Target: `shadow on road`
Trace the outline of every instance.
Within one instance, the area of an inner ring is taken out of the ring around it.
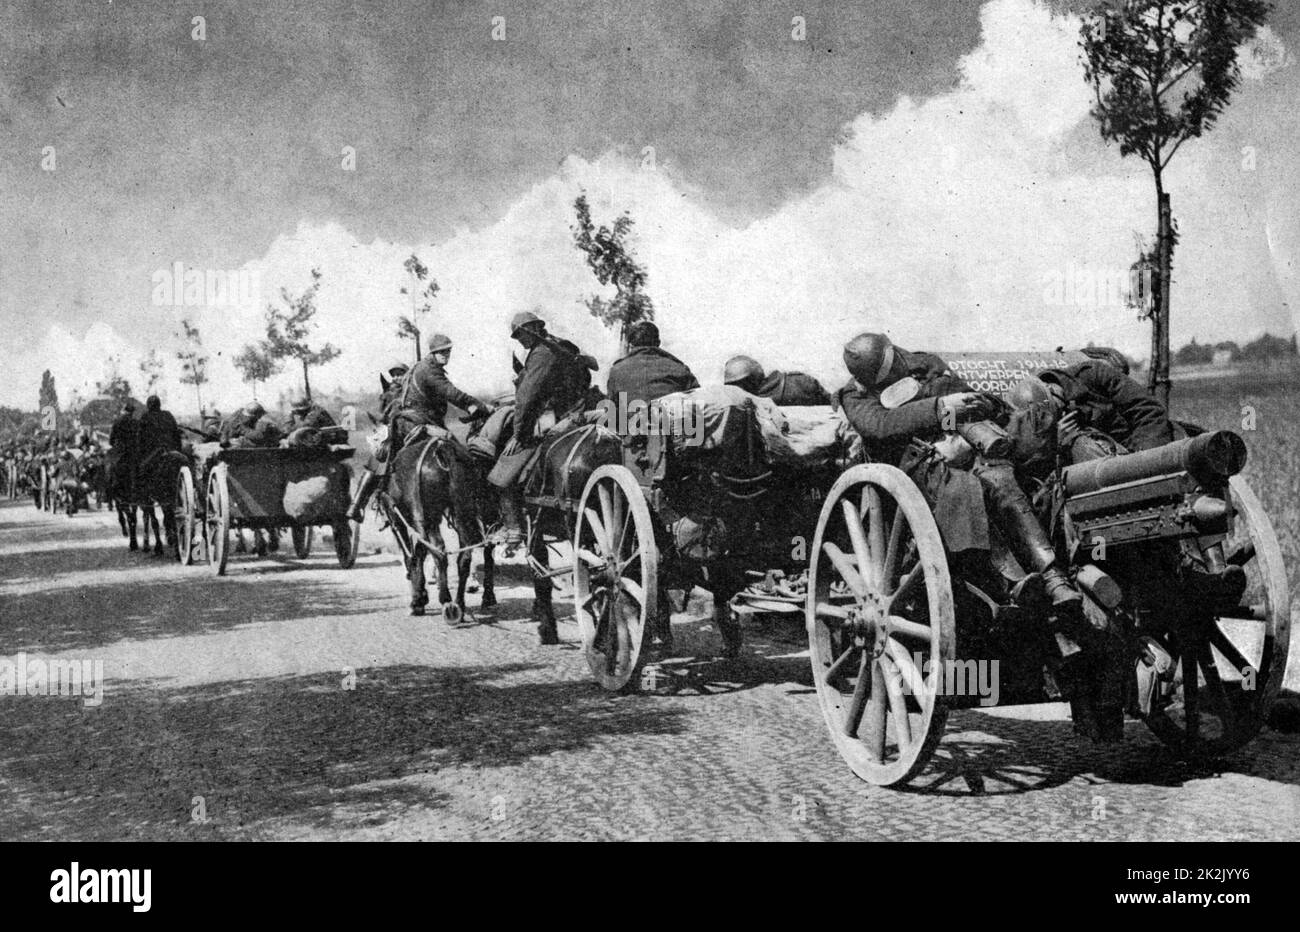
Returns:
[[[586,683],[520,682],[542,668],[524,664],[442,669],[405,665],[358,670],[354,690],[345,689],[339,673],[228,682],[170,691],[148,681],[110,691],[99,709],[86,709],[76,700],[45,698],[7,699],[0,734],[0,837],[13,839],[258,838],[269,820],[284,819],[297,828],[340,829],[390,822],[404,811],[445,808],[451,802],[432,776],[447,766],[507,767],[535,757],[583,749],[610,736],[676,734],[685,729],[678,712],[637,700],[612,701]],[[190,821],[196,795],[202,797],[210,822],[203,826]]]
[[[0,654],[33,649],[45,653],[104,646],[126,638],[134,640],[200,634],[225,630],[244,623],[320,617],[362,615],[393,608],[391,598],[356,591],[344,583],[300,578],[275,580],[272,588],[254,582],[244,584],[202,573],[161,579],[81,585],[71,595],[67,588],[3,596],[3,626],[0,630]]]

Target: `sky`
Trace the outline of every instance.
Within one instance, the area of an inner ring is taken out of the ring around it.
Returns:
[[[251,396],[230,358],[261,335],[265,305],[322,273],[317,336],[343,352],[312,378],[317,389],[372,387],[378,371],[413,352],[396,337],[406,257],[416,252],[442,287],[425,326],[454,338],[451,376],[472,392],[499,391],[509,378],[508,318],[532,307],[609,367],[618,339],[588,314],[582,299],[603,291],[572,244],[573,199],[585,190],[601,223],[627,210],[666,344],[709,382],[735,351],[841,383],[840,346],[860,330],[885,330],[904,346],[944,350],[1048,348],[1099,342],[1145,357],[1150,333],[1114,288],[1136,255],[1135,236],[1155,226],[1150,169],[1100,140],[1077,56],[1078,21],[1069,3],[1032,0],[874,0],[866,2],[450,2],[234,0],[177,5],[170,0],[4,0],[0,19],[0,404],[34,408],[42,369],[52,370],[63,399],[116,371],[139,385],[138,361],[152,350],[167,361],[159,392],[178,414],[198,410],[194,389],[178,382],[181,319],[199,327],[210,362],[202,401],[229,411]],[[1300,107],[1300,13],[1284,2],[1244,58],[1246,78],[1214,131],[1180,149],[1166,180],[1180,232],[1173,296],[1173,344],[1294,332],[1300,315]],[[178,263],[214,285],[200,304],[171,306],[155,286]],[[300,385],[300,375],[286,370],[262,397]]]

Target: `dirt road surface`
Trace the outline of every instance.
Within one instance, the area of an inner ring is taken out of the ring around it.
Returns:
[[[0,838],[13,839],[1300,839],[1300,736],[1270,731],[1212,771],[1175,762],[1138,722],[1129,722],[1125,744],[1101,749],[1077,743],[1061,705],[956,713],[922,791],[873,788],[855,779],[828,742],[811,686],[800,620],[769,622],[749,633],[749,653],[737,662],[717,660],[705,594],[674,619],[679,651],[672,692],[613,697],[589,682],[568,606],[562,604],[561,647],[542,648],[527,618],[531,592],[522,566],[503,567],[497,614],[452,628],[439,617],[409,618],[403,573],[392,553],[365,552],[351,571],[339,570],[325,540],[305,562],[284,550],[268,558],[233,557],[228,576],[129,551],[107,512],[52,516],[20,502],[0,505],[0,656],[101,662],[106,682],[98,706],[78,697],[0,695]]]

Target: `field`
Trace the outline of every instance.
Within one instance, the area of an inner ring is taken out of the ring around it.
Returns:
[[[1293,593],[1300,584],[1300,412],[1300,375],[1295,372],[1271,372],[1179,381],[1176,375],[1171,395],[1171,409],[1174,417],[1212,428],[1236,430],[1245,440],[1250,455],[1244,474],[1269,513],[1283,550]]]

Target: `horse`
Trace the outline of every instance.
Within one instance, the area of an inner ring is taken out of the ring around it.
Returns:
[[[167,545],[175,554],[177,546],[175,519],[175,497],[177,480],[180,468],[188,462],[186,455],[178,450],[156,449],[142,458],[135,469],[134,503],[140,507],[142,515],[143,548],[148,551],[150,529],[154,534],[154,555],[159,556],[164,554],[163,536],[165,531]],[[161,509],[163,519],[161,527],[154,505]]]
[[[447,621],[454,624],[464,612],[466,587],[470,576],[474,547],[483,545],[484,577],[480,608],[486,611],[495,607],[493,546],[485,543],[485,520],[493,516],[494,504],[488,494],[481,467],[474,462],[470,453],[449,437],[440,436],[414,440],[393,453],[388,489],[380,500],[392,513],[388,516],[403,554],[411,594],[410,611],[413,616],[423,615],[429,599],[424,572],[425,559],[432,554],[438,573],[438,595]],[[445,523],[451,524],[461,545],[456,560],[458,579],[454,603],[448,585],[449,558],[440,533]]]

